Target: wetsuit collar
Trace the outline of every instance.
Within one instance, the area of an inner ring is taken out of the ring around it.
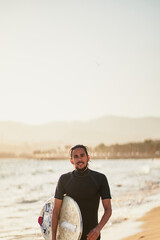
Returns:
[[[84,176],[88,175],[89,171],[88,167],[86,170],[82,172],[77,170],[74,171],[75,176]]]

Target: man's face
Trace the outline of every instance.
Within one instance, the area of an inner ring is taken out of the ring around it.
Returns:
[[[89,155],[87,158],[87,155],[84,149],[82,148],[77,148],[73,150],[72,153],[72,158],[70,159],[71,163],[75,166],[75,169],[83,170],[84,169],[87,167],[89,159]]]

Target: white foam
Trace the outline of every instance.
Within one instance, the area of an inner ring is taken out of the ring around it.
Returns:
[[[136,222],[129,220],[131,221],[126,221],[121,223],[112,225],[107,227],[102,230],[101,235],[101,239],[104,240],[108,239],[111,240],[120,240],[135,233],[136,232],[140,231],[140,228],[139,228],[141,224],[140,222]]]

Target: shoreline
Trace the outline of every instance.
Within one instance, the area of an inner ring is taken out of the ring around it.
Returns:
[[[152,209],[148,212],[142,217],[136,220],[136,222],[142,223],[138,229],[139,229],[139,232],[122,239],[123,240],[136,240],[140,239],[151,240],[159,240],[160,238],[160,229],[159,225],[160,221],[160,206]]]
[[[110,239],[111,240],[139,240],[144,238],[146,240],[159,240],[160,238],[160,230],[159,226],[160,218],[160,203],[159,201],[160,195],[157,191],[157,194],[152,194],[148,197],[146,197],[146,202],[143,206],[141,205],[137,208],[133,210],[132,215],[134,215],[130,218],[117,224],[110,224],[110,220],[104,229],[102,229],[102,240]]]
[[[23,155],[14,155],[16,156],[10,155],[12,156],[0,156],[0,159],[11,159],[9,160],[14,159],[12,160],[16,159],[20,159],[37,160],[41,161],[45,160],[49,160],[51,161],[58,160],[68,160],[69,158],[69,156],[62,156],[54,157],[38,158],[33,157],[35,156]],[[97,157],[95,157],[91,156],[91,160],[160,160],[160,157],[155,157],[151,156],[145,157],[116,157],[117,156],[113,157],[107,158],[103,156]]]

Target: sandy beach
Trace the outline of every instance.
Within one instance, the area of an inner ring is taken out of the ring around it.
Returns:
[[[142,224],[140,228],[140,232],[134,235],[123,239],[124,240],[137,240],[141,239],[150,240],[159,240],[160,238],[160,207],[156,207],[150,211],[143,217],[137,220],[143,223]]]

